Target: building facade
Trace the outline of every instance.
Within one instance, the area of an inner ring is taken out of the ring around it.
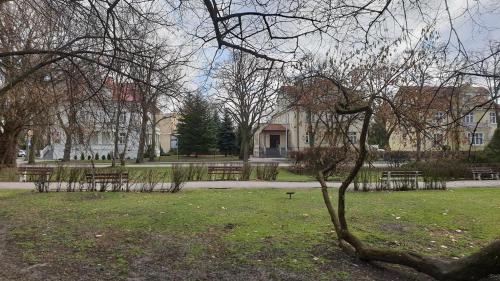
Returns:
[[[161,151],[167,153],[173,150],[177,149],[177,131],[176,133],[178,120],[176,113],[170,113],[168,114],[158,114],[156,118],[157,118],[158,122],[158,127],[160,132],[159,139]]]
[[[125,159],[136,159],[138,151],[141,125],[140,96],[133,83],[117,83],[109,79],[95,97],[79,103],[74,113],[68,112],[69,105],[62,104],[58,110],[63,114],[58,114],[58,120],[50,129],[50,143],[40,151],[40,158],[54,160],[63,159],[64,154],[67,150],[72,160],[95,158],[96,154],[102,159],[102,155],[106,158],[113,155],[116,147],[119,154],[123,154]],[[156,144],[155,151],[157,156],[160,152],[160,142],[161,130],[157,125],[154,131]],[[151,122],[148,122],[145,146],[145,152],[152,143],[152,131]],[[70,133],[70,140],[67,139]]]
[[[358,143],[362,123],[358,115],[337,115],[333,109],[338,95],[336,88],[322,79],[311,86],[304,87],[300,85],[282,87],[277,98],[276,112],[267,122],[260,124],[254,135],[253,157],[288,157],[290,152],[303,150],[313,147],[327,147],[343,145],[354,145]]]
[[[421,95],[415,101],[421,105],[405,111],[409,114],[410,122],[398,125],[389,139],[390,150],[411,151],[417,151],[417,146],[420,146],[420,151],[444,150],[465,151],[474,151],[483,150],[490,141],[497,127],[497,115],[495,110],[496,104],[490,100],[490,95],[486,88],[466,85],[461,87],[426,87],[422,88],[414,87],[403,87],[398,91],[396,99],[401,98],[411,99],[410,96]]]

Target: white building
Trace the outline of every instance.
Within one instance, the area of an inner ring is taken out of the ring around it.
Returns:
[[[80,160],[82,154],[85,159],[94,158],[97,153],[100,159],[112,155],[115,150],[115,139],[117,140],[118,154],[124,153],[125,159],[132,159],[136,158],[139,146],[139,140],[141,124],[141,118],[140,107],[141,97],[134,84],[130,83],[116,83],[108,78],[103,89],[92,98],[78,104],[72,115],[68,105],[62,105],[57,121],[51,129],[51,142],[39,153],[42,159],[62,159],[66,148],[70,148],[70,160]],[[160,128],[156,126],[155,132],[156,144],[155,151],[158,156],[160,152]],[[145,153],[151,142],[151,126],[149,121],[148,123]],[[71,144],[68,146],[66,131],[72,132]],[[72,127],[68,124],[71,115],[75,117]]]

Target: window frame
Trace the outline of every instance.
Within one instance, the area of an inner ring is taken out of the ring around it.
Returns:
[[[478,132],[474,133],[470,132],[468,134],[469,144],[471,144],[474,146],[479,146],[484,144],[484,135],[482,132]],[[477,141],[480,140],[480,142]]]
[[[489,120],[491,124],[497,124],[497,120],[498,122],[496,112],[489,112]],[[494,122],[491,121],[494,120]]]
[[[357,144],[358,143],[357,132],[355,132],[351,131],[347,133],[347,136],[349,143],[353,144]],[[353,137],[353,141],[352,139]]]
[[[466,124],[470,124],[474,123],[474,116],[473,112],[470,112],[464,116],[464,121]]]
[[[125,144],[126,134],[125,132],[120,132],[118,135],[118,144]]]
[[[444,135],[441,133],[436,133],[434,134],[433,135],[433,142],[435,146],[439,145],[443,145],[444,143]]]

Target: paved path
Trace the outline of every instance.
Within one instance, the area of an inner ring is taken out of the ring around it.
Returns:
[[[212,188],[281,188],[286,189],[309,188],[316,188],[320,185],[316,182],[276,182],[254,181],[195,181],[195,182],[187,182],[184,188],[189,189]],[[484,180],[482,181],[466,180],[464,181],[451,181],[447,182],[447,187],[450,188],[479,187],[495,187],[500,188],[500,180]],[[0,182],[0,189],[34,189],[33,183],[29,182]],[[337,182],[328,183],[329,187],[339,187],[341,183]]]

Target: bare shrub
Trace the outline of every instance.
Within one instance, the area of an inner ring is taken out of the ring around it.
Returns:
[[[166,191],[173,193],[179,192],[182,188],[190,175],[191,169],[190,171],[190,167],[184,167],[181,165],[173,165],[171,169],[171,177],[170,175],[171,183],[170,188]]]
[[[253,171],[254,167],[252,167],[249,163],[245,163],[242,167],[241,176],[239,180],[243,181],[247,181],[250,180],[251,175]]]
[[[185,174],[186,173],[185,178],[186,176],[186,181],[200,181],[207,178],[208,173],[208,169],[206,165],[202,164],[190,164],[187,166],[183,166]]]
[[[67,169],[67,180],[66,191],[68,192],[72,192],[77,190],[77,186],[81,192],[84,186],[85,169],[74,167],[76,168],[71,168]]]
[[[167,170],[163,171],[156,169],[149,169],[145,171],[144,171],[141,176],[141,186],[139,189],[140,192],[150,192],[154,191],[157,186],[161,183],[162,185],[161,189],[163,189],[163,180],[165,177],[166,172],[167,174]]]
[[[256,167],[256,175],[257,179],[261,180],[270,181],[275,181],[279,172],[278,167],[278,163],[271,163],[269,164],[261,165]]]
[[[57,192],[61,191],[63,182],[67,179],[67,169],[62,165],[58,164],[51,175],[51,181],[55,182],[56,186],[56,192]]]

